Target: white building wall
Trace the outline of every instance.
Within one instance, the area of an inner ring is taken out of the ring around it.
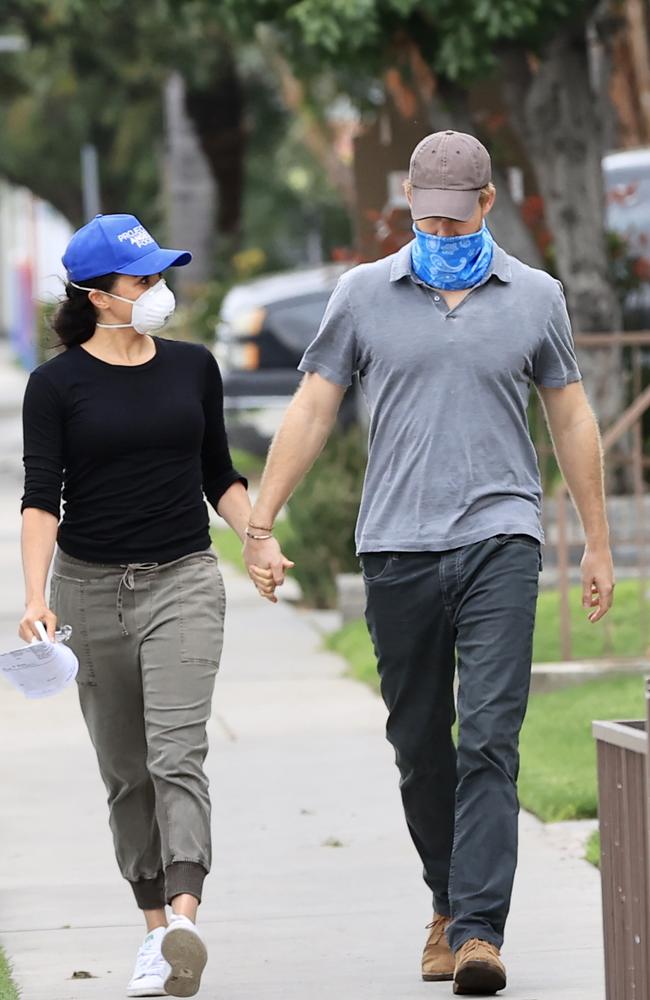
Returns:
[[[31,368],[35,362],[35,348],[37,303],[56,300],[62,294],[64,272],[61,262],[61,257],[73,231],[67,220],[48,203],[36,197],[26,188],[14,186],[0,179],[0,335],[8,337],[16,353],[26,367]]]

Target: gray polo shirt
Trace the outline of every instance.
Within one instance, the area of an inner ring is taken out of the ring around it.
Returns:
[[[562,286],[545,272],[529,267],[496,246],[489,275],[451,312],[442,297],[411,273],[410,243],[392,256],[353,268],[341,277],[332,295],[318,333],[298,366],[302,372],[316,372],[333,383],[347,387],[356,371],[370,412],[369,455],[356,533],[357,551],[440,551],[464,545],[501,533],[527,533],[543,542],[539,469],[526,418],[531,385],[559,388],[580,379]]]

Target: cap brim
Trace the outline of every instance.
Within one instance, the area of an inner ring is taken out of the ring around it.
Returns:
[[[188,251],[182,251],[170,249],[158,248],[121,268],[117,268],[115,273],[137,276],[143,276],[160,273],[170,267],[183,266],[189,264],[192,259],[192,254]]]
[[[472,190],[460,190],[425,188],[419,188],[412,186],[412,206],[411,210],[412,218],[416,221],[432,217],[446,218],[464,222],[468,221],[474,213],[479,201],[480,189]]]

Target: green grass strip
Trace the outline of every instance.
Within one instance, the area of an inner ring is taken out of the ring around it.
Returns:
[[[521,768],[519,782],[519,792],[522,805],[546,821],[591,818],[597,816],[597,792],[596,747],[591,731],[592,721],[598,719],[626,719],[643,718],[645,713],[644,682],[640,675],[624,675],[597,680],[551,692],[532,695],[521,736]]]
[[[600,868],[600,835],[599,831],[594,831],[591,835],[587,843],[585,856],[587,861],[588,861],[596,867]]]
[[[645,584],[632,580],[622,580],[617,585],[614,606],[605,618],[595,625],[588,621],[585,611],[581,606],[581,589],[575,585],[570,591],[570,601],[572,644],[573,659],[590,659],[604,656],[619,657],[643,655],[647,653],[647,646],[642,633],[641,624],[642,617],[647,615]],[[553,662],[562,660],[560,644],[560,600],[558,591],[542,591],[538,601],[533,658],[535,662]]]

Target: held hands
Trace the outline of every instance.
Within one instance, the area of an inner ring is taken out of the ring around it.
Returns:
[[[611,551],[609,545],[595,546],[587,544],[581,563],[581,567],[583,598],[582,602],[585,609],[596,608],[588,615],[589,621],[594,623],[602,619],[612,606],[614,594],[614,571]]]
[[[36,628],[36,621],[44,623],[50,642],[55,642],[55,631],[57,623],[57,617],[48,607],[44,599],[30,601],[26,606],[24,615],[19,624],[18,635],[29,644],[34,637],[40,641],[41,637]]]
[[[250,577],[261,596],[273,603],[277,603],[278,599],[275,595],[275,589],[283,584],[285,577],[286,570],[292,568],[295,564],[283,556],[278,541],[268,533],[268,537],[262,538],[252,538],[247,533],[243,551],[243,557]]]

